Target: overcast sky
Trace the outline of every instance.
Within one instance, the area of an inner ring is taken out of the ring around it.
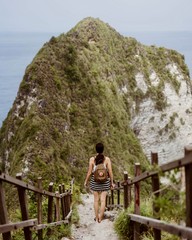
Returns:
[[[110,25],[121,33],[131,31],[192,31],[192,0],[30,0],[0,0],[0,31],[27,31],[54,32],[61,33],[66,32],[78,23],[82,19],[89,16],[101,19],[102,20]]]

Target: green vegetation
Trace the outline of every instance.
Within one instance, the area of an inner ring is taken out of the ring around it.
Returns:
[[[47,240],[50,239],[57,240],[55,239],[60,239],[63,237],[71,237],[71,225],[74,224],[78,223],[79,219],[79,216],[77,210],[77,205],[81,203],[80,190],[78,183],[73,185],[73,195],[72,200],[73,198],[72,208],[73,210],[71,218],[68,224],[63,224],[59,226],[54,226],[50,228],[51,230],[51,234],[52,235],[48,236],[48,228],[43,229],[43,239]],[[9,221],[12,222],[18,222],[22,221],[22,218],[17,195],[17,189],[12,186],[11,189],[9,184],[9,189],[7,186],[7,191],[10,191],[7,196],[8,197],[6,202],[7,202],[9,214]],[[27,195],[28,211],[30,220],[31,219],[37,219],[37,195],[32,192],[29,191]],[[48,198],[44,196],[42,198],[42,208],[43,214],[42,223],[47,223]],[[15,240],[19,240],[24,239],[24,234],[22,229],[18,229],[20,230],[14,231],[13,230],[12,237]],[[38,234],[36,230],[32,230],[33,240],[38,239]],[[65,184],[65,189],[69,189],[69,185]],[[10,202],[14,200],[14,205]],[[54,191],[59,189],[54,189]],[[54,217],[53,220],[54,222]],[[1,235],[0,238],[1,240]]]
[[[66,237],[70,237],[71,235],[71,226],[67,224],[62,224],[64,225],[56,226],[55,226],[51,228],[52,231],[52,235],[50,236],[47,235],[47,229],[43,230],[43,239],[46,240],[57,240],[63,238],[64,236]],[[13,232],[12,237],[13,240],[23,240],[24,238],[24,234],[22,229],[16,230],[18,231]],[[38,240],[38,235],[37,231],[34,231],[32,234],[32,239],[34,240]]]
[[[125,169],[132,173],[134,162],[140,162],[146,169],[148,162],[137,138],[129,125],[131,108],[135,103],[137,112],[143,100],[151,97],[157,110],[161,111],[167,107],[167,103],[164,93],[165,82],[170,83],[178,94],[180,85],[176,76],[172,76],[168,70],[167,65],[175,63],[180,71],[186,74],[187,82],[189,78],[182,56],[174,51],[153,46],[149,47],[143,45],[133,38],[123,37],[112,28],[98,19],[86,18],[80,22],[67,33],[50,39],[40,50],[27,68],[19,89],[18,95],[0,131],[0,156],[1,168],[14,176],[17,172],[29,169],[25,173],[29,180],[33,180],[40,176],[49,181],[58,182],[68,180],[74,175],[78,183],[82,184],[86,172],[89,157],[95,153],[95,143],[101,141],[106,145],[105,152],[112,160],[116,179]],[[142,74],[147,87],[146,93],[138,87],[135,77],[138,72]],[[152,83],[150,77],[152,71],[156,72],[159,82],[157,86]],[[126,88],[125,93],[120,89]]]
[[[152,209],[153,203],[158,210],[160,211],[155,213],[155,217],[161,219],[161,220],[169,223],[178,224],[185,221],[185,194],[180,191],[181,181],[180,177],[178,177],[179,170],[177,169],[165,173],[164,174],[160,172],[160,176],[166,178],[167,184],[161,184],[160,194],[158,198],[154,200],[154,195],[150,193],[146,194],[146,188],[144,188],[144,192],[142,191],[140,200],[141,198],[140,207],[141,215],[147,217],[153,217],[153,211]],[[125,239],[129,240],[133,239],[133,222],[131,222],[130,218],[127,214],[134,213],[134,207],[133,202],[128,209],[120,212],[117,217],[114,224],[115,229],[120,239],[125,240]],[[153,240],[153,229],[145,225],[141,224],[140,227],[140,232],[142,236],[141,239],[149,240]],[[179,240],[180,238],[176,236],[169,234],[166,232],[162,231],[161,236],[162,234],[162,239],[169,240]],[[157,165],[150,170],[158,170],[159,168]],[[142,190],[143,188],[143,181],[142,183]]]
[[[183,56],[173,50],[151,46],[144,46],[133,38],[123,37],[111,27],[98,19],[86,18],[80,22],[67,33],[53,38],[42,47],[26,70],[16,99],[9,113],[0,130],[0,169],[12,176],[19,172],[23,172],[28,181],[35,182],[40,175],[44,179],[44,189],[51,182],[57,183],[66,182],[74,176],[78,191],[82,191],[82,186],[88,166],[88,159],[95,154],[95,143],[102,141],[105,146],[105,152],[112,160],[115,179],[119,180],[126,169],[132,175],[135,162],[140,162],[144,171],[148,167],[148,161],[136,136],[130,126],[132,106],[136,106],[135,110],[139,113],[140,105],[145,99],[151,98],[157,111],[163,111],[167,106],[167,101],[164,93],[165,83],[169,83],[178,95],[180,87],[178,76],[170,73],[168,66],[175,64],[179,72],[184,74],[187,84],[190,85],[189,72],[184,62]],[[179,116],[174,113],[166,127],[160,130],[161,135],[164,131],[168,131],[172,140],[175,136],[174,120]],[[139,73],[144,76],[143,80],[147,87],[146,92],[139,88],[135,76]],[[152,83],[151,72],[155,72],[158,80],[157,84]],[[70,235],[69,228],[61,229]],[[55,234],[58,239],[60,232],[56,229]],[[78,221],[77,213],[74,217],[74,222]],[[161,121],[167,116],[162,113]],[[121,218],[126,222],[125,213]],[[31,211],[35,208],[31,202]],[[184,120],[180,118],[181,123],[184,124]],[[187,113],[191,113],[191,109],[188,109]],[[153,116],[149,121],[154,121]]]
[[[126,240],[126,239],[128,240],[133,239],[133,223],[128,215],[128,214],[133,213],[134,205],[133,207],[133,203],[128,209],[121,212],[119,214],[115,221],[114,226],[115,230],[117,233],[119,237],[119,239]],[[151,205],[153,203],[150,201],[143,201],[141,208],[141,215],[150,217],[152,213]],[[141,225],[140,230],[142,235],[145,232],[150,233],[151,229],[144,225]]]

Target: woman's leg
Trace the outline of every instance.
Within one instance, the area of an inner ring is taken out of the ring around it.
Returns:
[[[94,191],[93,193],[94,195],[94,208],[96,220],[97,222],[99,219],[99,192]]]
[[[107,191],[102,191],[100,197],[101,204],[100,208],[99,221],[100,222],[101,222],[103,218],[106,205],[106,201]]]

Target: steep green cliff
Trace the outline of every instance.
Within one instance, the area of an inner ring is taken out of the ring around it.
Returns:
[[[162,48],[144,46],[132,38],[122,36],[112,28],[98,19],[86,18],[80,22],[66,34],[62,34],[58,37],[52,37],[49,42],[45,43],[31,63],[27,68],[19,89],[17,97],[0,131],[0,160],[2,169],[12,175],[22,170],[30,180],[40,176],[49,181],[58,181],[75,176],[76,180],[82,183],[87,169],[89,157],[96,153],[94,147],[99,140],[105,144],[105,153],[112,159],[114,174],[118,180],[123,173],[123,169],[133,172],[133,162],[140,162],[144,168],[148,163],[138,140],[130,127],[130,107],[135,103],[139,112],[139,103],[150,97],[154,101],[156,108],[160,111],[167,106],[162,89],[166,80],[178,91],[179,85],[176,78],[170,75],[165,66],[172,62],[176,63],[181,71],[189,78],[189,73],[182,56],[175,51]],[[145,77],[145,81],[149,89],[144,93],[138,88],[135,77],[138,72],[142,72]],[[150,69],[155,69],[160,79],[158,86],[154,87],[149,80]]]

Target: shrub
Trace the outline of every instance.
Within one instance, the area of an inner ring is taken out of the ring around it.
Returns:
[[[128,210],[124,211],[120,212],[120,213],[117,218],[115,222],[115,226],[114,224],[115,230],[120,238],[121,239],[132,239],[131,236],[133,236],[133,226],[131,222],[129,215],[128,217],[129,211],[130,210]]]
[[[114,226],[115,230],[118,235],[120,239],[125,240],[132,240],[133,238],[133,223],[130,218],[128,214],[133,213],[133,203],[128,209],[121,212],[119,214],[115,221]],[[149,199],[143,201],[141,207],[141,215],[146,216],[150,216],[152,215],[152,211],[151,206],[152,206],[151,199]],[[143,224],[141,224],[140,227],[141,234],[145,233],[146,232],[150,233],[151,229],[147,226]]]

